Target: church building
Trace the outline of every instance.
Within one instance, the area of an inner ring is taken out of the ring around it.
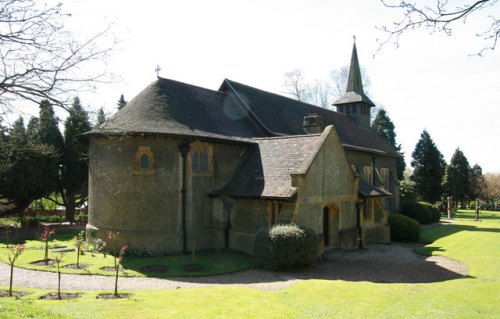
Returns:
[[[370,112],[374,104],[364,92],[356,48],[354,44],[346,92],[334,104],[338,111],[321,108],[230,80],[226,78],[217,91],[159,77],[129,102],[104,124],[86,134],[90,142],[89,165],[89,220],[86,227],[88,238],[106,238],[106,230],[118,231],[131,250],[160,251],[167,253],[178,253],[204,249],[232,249],[252,254],[254,237],[260,229],[280,223],[294,223],[312,228],[322,239],[322,245],[326,248],[355,249],[371,243],[386,243],[390,241],[387,215],[398,210],[399,202],[397,172],[398,152],[370,128]]]

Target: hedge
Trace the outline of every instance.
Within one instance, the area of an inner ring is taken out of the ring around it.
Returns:
[[[421,232],[420,224],[415,220],[407,216],[399,214],[389,215],[388,222],[389,220],[390,227],[391,241],[417,241],[419,236]]]

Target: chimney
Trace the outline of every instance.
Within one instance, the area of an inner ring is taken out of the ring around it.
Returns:
[[[304,117],[303,122],[303,129],[306,134],[319,134],[323,132],[324,127],[323,120],[321,116],[315,113],[312,113]]]

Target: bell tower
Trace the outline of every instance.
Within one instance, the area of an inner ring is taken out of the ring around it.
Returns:
[[[349,72],[345,94],[332,104],[337,107],[337,112],[346,114],[361,128],[369,129],[370,125],[370,119],[371,107],[376,106],[364,92],[360,68],[355,41],[354,41]]]

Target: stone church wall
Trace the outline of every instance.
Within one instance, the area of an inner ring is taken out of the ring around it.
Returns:
[[[106,230],[119,231],[123,241],[128,244],[130,250],[144,250],[153,252],[159,250],[166,252],[179,252],[182,248],[182,239],[178,235],[181,228],[180,207],[180,169],[181,161],[176,141],[172,139],[156,137],[124,137],[120,138],[93,138],[90,142],[89,183],[89,221],[87,227],[87,234],[89,238],[100,238],[106,240]],[[148,147],[154,158],[152,165],[152,170],[143,174],[137,172],[137,165],[136,156],[141,147]]]

